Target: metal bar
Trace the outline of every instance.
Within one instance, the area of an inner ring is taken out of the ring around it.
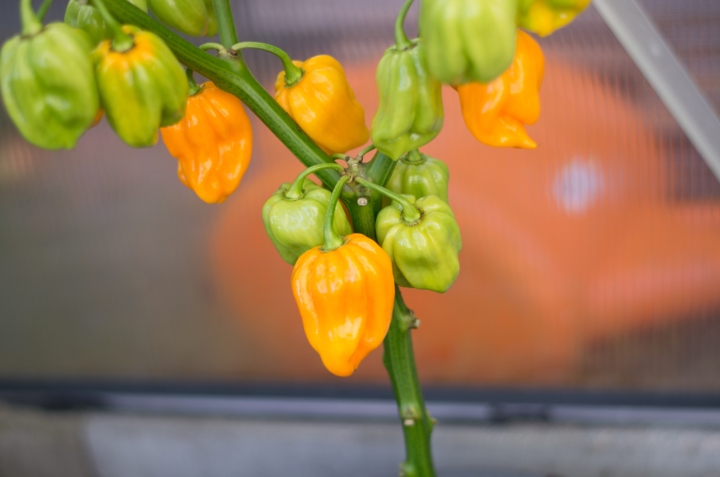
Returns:
[[[628,53],[715,175],[720,181],[720,121],[701,92],[680,63],[637,0],[594,0],[594,6]]]

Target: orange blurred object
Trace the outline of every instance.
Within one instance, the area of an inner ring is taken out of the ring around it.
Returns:
[[[406,303],[415,310],[423,325],[413,333],[419,372],[425,383],[484,384],[569,384],[577,374],[584,351],[595,341],[667,322],[691,319],[697,311],[720,305],[720,206],[717,201],[672,203],[666,198],[673,185],[667,173],[667,160],[650,124],[637,106],[585,71],[550,59],[542,95],[543,115],[531,132],[542,144],[537,150],[495,149],[478,144],[465,127],[452,89],[445,89],[446,121],[443,131],[423,152],[446,161],[450,170],[450,201],[463,235],[460,276],[446,295],[404,289]],[[257,173],[226,206],[211,238],[213,272],[220,298],[236,317],[239,330],[254,338],[258,378],[324,380],[329,378],[305,340],[301,322],[289,286],[291,268],[277,254],[264,233],[260,213],[264,199],[303,167],[264,127],[258,135],[259,150],[264,159]],[[373,79],[375,62],[345,69],[361,103],[370,108],[377,103]],[[379,353],[373,353],[355,374],[353,379],[387,383]]]
[[[206,203],[222,203],[239,185],[251,160],[252,150],[252,126],[241,101],[234,96],[217,88],[212,82],[205,82],[198,93],[188,97],[186,111],[182,120],[172,126],[161,128],[163,140],[171,155],[178,159],[178,177],[183,184],[194,191]]]
[[[477,140],[487,145],[497,147],[512,147],[534,149],[538,145],[527,135],[524,124],[534,124],[540,116],[540,101],[539,94],[544,72],[544,55],[539,45],[528,33],[518,30],[516,52],[511,66],[501,75],[490,83],[485,84],[474,82],[461,85],[457,87],[464,120],[467,127]]]

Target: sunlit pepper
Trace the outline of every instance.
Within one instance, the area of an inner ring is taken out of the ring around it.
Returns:
[[[393,201],[392,205],[381,210],[376,221],[376,229],[379,242],[391,258],[396,283],[401,286],[429,290],[442,293],[448,290],[458,276],[460,268],[458,257],[462,244],[459,227],[448,204],[439,198],[431,195],[416,200],[413,196],[402,196]]]
[[[390,190],[399,194],[410,195],[419,198],[433,195],[448,203],[448,192],[449,170],[446,164],[442,161],[431,157],[414,150],[401,158],[398,162],[386,186]],[[385,196],[382,203],[389,205],[391,200]]]
[[[113,30],[107,25],[98,9],[94,6],[89,4],[89,0],[70,0],[66,9],[64,20],[68,25],[78,28],[86,32],[91,38],[95,46],[105,39],[110,39],[113,35]],[[127,0],[143,11],[147,12],[147,0]]]
[[[395,29],[396,43],[386,51],[378,65],[376,75],[379,98],[379,105],[371,126],[372,141],[379,151],[396,160],[409,151],[419,148],[434,139],[441,130],[443,122],[443,110],[441,84],[430,76],[427,70],[425,48],[422,38],[409,41],[401,26],[407,11],[405,7],[398,17]]]
[[[33,12],[30,0],[22,0],[20,7],[23,27],[22,34],[11,38],[3,46],[0,55],[0,85],[4,104],[10,117],[22,135],[34,145],[48,149],[70,149],[74,147],[78,139],[91,125],[98,111],[98,96],[91,58],[92,45],[86,33],[62,23],[52,23],[44,27]]]
[[[96,77],[100,94],[101,106],[105,111],[109,122],[118,135],[128,144],[135,147],[153,146],[157,141],[157,133],[159,128],[177,123],[184,116],[188,91],[188,83],[183,69],[170,50],[160,38],[149,32],[142,31],[136,27],[126,25],[121,29],[132,38],[130,46],[116,47],[116,40],[104,40],[93,53],[96,66]]]
[[[263,206],[262,215],[266,232],[279,253],[284,260],[292,265],[296,263],[298,258],[307,251],[324,243],[323,225],[331,196],[330,192],[307,179],[308,175],[321,168],[334,167],[330,165],[321,165],[309,168],[302,172],[292,184],[284,183],[268,200]],[[335,207],[334,225],[336,232],[342,236],[352,234],[352,228],[341,206]],[[341,169],[340,165],[335,165]]]
[[[280,72],[275,83],[275,98],[280,105],[297,123],[306,134],[327,153],[344,153],[367,142],[369,134],[365,121],[364,109],[356,99],[353,91],[346,78],[344,70],[338,61],[327,55],[318,55],[303,62],[293,61],[291,65],[286,65],[285,71]],[[288,68],[297,73],[292,77],[285,75]]]
[[[333,210],[342,187],[345,182],[343,177],[333,193],[325,223],[325,244],[305,252],[296,262],[291,279],[293,293],[301,315],[305,332],[310,344],[319,354],[325,367],[331,372],[339,376],[350,376],[365,357],[382,343],[390,325],[395,293],[391,262],[386,252],[372,240],[362,234],[352,234],[342,238],[335,233],[332,227]]]
[[[529,34],[518,30],[517,51],[511,67],[498,78],[488,84],[470,83],[457,87],[465,123],[472,134],[482,143],[496,147],[536,148],[536,144],[525,131],[524,124],[533,124],[538,120],[540,113],[539,91],[544,73],[544,58],[541,48]]]
[[[423,0],[420,11],[419,28],[427,49],[428,66],[430,74],[443,83],[455,85],[470,82],[488,82],[500,75],[511,63],[515,47],[515,36],[517,9],[517,0]]]
[[[589,6],[592,0],[519,0],[518,11],[518,26],[536,33],[542,36],[546,36],[561,28],[569,23],[578,15]]]
[[[178,159],[178,175],[181,181],[207,203],[221,203],[238,187],[251,159],[252,147],[252,130],[250,121],[240,100],[234,96],[217,88],[212,82],[207,82],[199,87],[192,80],[191,89],[198,89],[188,97],[185,115],[181,121],[176,124],[161,129],[163,140],[171,155]]]
[[[147,0],[150,11],[168,26],[188,35],[195,36],[214,36],[217,32],[217,21],[212,0]]]

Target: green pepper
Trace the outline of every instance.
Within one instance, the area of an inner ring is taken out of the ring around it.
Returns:
[[[443,83],[457,85],[472,82],[488,83],[509,67],[514,57],[516,37],[517,0],[423,0],[420,12],[419,27],[427,49],[428,68],[432,76]]]
[[[212,0],[147,0],[151,12],[167,25],[183,33],[193,36],[214,36],[217,32],[217,22]]]
[[[126,25],[121,28],[130,41],[129,45],[117,46],[118,40],[106,40],[92,53],[96,63],[96,73],[102,108],[106,111],[109,122],[118,135],[129,145],[136,147],[145,147],[154,145],[157,141],[159,128],[177,123],[184,115],[188,91],[188,82],[184,70],[165,43],[157,36],[133,26]]]
[[[90,36],[92,41],[96,45],[105,39],[110,39],[113,35],[113,30],[106,24],[97,8],[89,4],[89,0],[70,0],[67,6],[64,20],[66,24],[80,29],[84,31]],[[147,0],[127,0],[143,11],[147,12]]]
[[[9,39],[4,45],[0,54],[0,87],[4,103],[11,118],[22,135],[34,145],[48,149],[72,149],[79,138],[91,125],[98,111],[98,96],[91,58],[92,45],[86,33],[62,23],[52,23],[44,27],[33,11],[30,0],[22,0],[20,6],[22,22],[22,34]]]
[[[264,205],[262,211],[263,220],[267,234],[283,259],[293,266],[299,257],[307,251],[324,243],[323,227],[326,213],[331,196],[331,192],[318,186],[308,179],[308,175],[322,168],[335,167],[342,169],[341,165],[333,164],[323,164],[309,168],[302,172],[292,184],[284,183],[268,200]],[[342,237],[352,234],[351,226],[342,207],[337,206],[334,213],[334,226],[337,233]]]
[[[418,199],[412,196],[405,196],[392,193],[393,199],[392,205],[381,210],[376,221],[376,229],[378,241],[391,258],[393,263],[393,271],[396,283],[401,286],[428,290],[443,293],[449,289],[459,274],[459,262],[458,257],[462,244],[459,227],[448,204],[436,196],[429,196]]]
[[[433,158],[414,150],[401,158],[398,162],[386,186],[390,190],[400,194],[411,195],[418,198],[434,195],[448,203],[448,192],[449,170],[447,166],[443,161]],[[385,205],[389,205],[391,201],[386,196],[383,201]]]
[[[404,7],[396,23],[396,44],[386,51],[377,68],[376,79],[379,95],[378,111],[372,121],[371,134],[372,141],[379,151],[396,160],[409,151],[421,147],[435,138],[442,128],[443,120],[443,110],[441,84],[428,74],[425,58],[425,48],[422,39],[408,40],[402,28],[402,22],[408,9]]]

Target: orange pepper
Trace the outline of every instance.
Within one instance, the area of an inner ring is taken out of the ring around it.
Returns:
[[[544,73],[544,58],[540,45],[528,34],[518,29],[516,52],[511,66],[499,77],[487,84],[473,82],[455,87],[459,94],[463,117],[466,125],[472,134],[482,143],[496,147],[512,147],[533,149],[538,146],[526,133],[524,124],[533,124],[538,120],[540,113],[539,91]]]
[[[252,131],[250,121],[240,100],[234,96],[221,90],[211,82],[206,82],[201,86],[201,90],[188,98],[185,116],[179,123],[161,129],[163,140],[171,155],[178,159],[178,175],[181,182],[194,191],[206,203],[221,203],[237,188],[251,160],[252,144]]]
[[[292,288],[303,322],[305,333],[312,347],[319,353],[323,363],[329,371],[338,376],[350,376],[365,357],[382,343],[390,325],[395,293],[391,258],[378,244],[362,234],[351,234],[344,238],[343,245],[333,250],[323,251],[320,246],[306,252],[298,259],[292,274]]]
[[[275,85],[275,99],[280,105],[316,143],[327,153],[342,153],[364,144],[369,138],[369,131],[366,125],[364,109],[356,99],[353,91],[346,78],[344,70],[338,61],[327,55],[318,55],[303,62],[293,61],[303,72],[302,76],[295,84],[287,85],[285,79],[285,70],[278,74]]]

